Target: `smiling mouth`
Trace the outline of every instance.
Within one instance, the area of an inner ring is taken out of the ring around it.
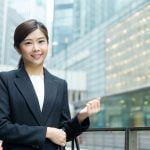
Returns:
[[[30,55],[35,59],[37,59],[41,58],[42,54],[38,54],[34,55]]]

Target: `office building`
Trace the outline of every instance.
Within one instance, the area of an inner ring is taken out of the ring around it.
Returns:
[[[86,6],[88,2],[89,2],[88,10],[83,8],[84,13],[80,11],[73,12],[82,18],[77,17],[74,19],[80,18],[76,22],[78,28],[76,28],[76,39],[73,43],[68,45],[64,51],[60,51],[57,55],[52,57],[51,64],[52,68],[78,71],[85,71],[87,80],[87,85],[85,93],[82,99],[86,100],[98,96],[104,96],[108,95],[122,92],[139,88],[144,86],[148,86],[148,68],[143,67],[149,63],[148,54],[150,45],[149,44],[149,16],[150,8],[148,0],[128,1],[122,3],[123,5],[120,4],[121,1],[112,1],[112,4],[109,4],[109,1],[101,1],[104,6],[104,10],[110,9],[113,3],[112,9],[104,14],[99,14],[100,19],[98,23],[94,25],[90,28],[87,27],[86,19],[86,15],[80,15],[85,14],[86,10],[90,12],[90,8],[94,8],[90,3],[94,1],[79,1],[76,0],[76,9],[82,7]],[[94,2],[98,5],[101,2],[95,1]],[[95,21],[98,16],[96,13]],[[90,22],[93,19],[89,19]],[[141,72],[141,68],[144,70]],[[78,102],[78,99],[74,100]],[[147,74],[146,76],[143,74]]]
[[[0,62],[1,64],[3,60],[2,56],[3,57],[4,50],[4,46],[5,34],[4,30],[5,30],[6,14],[7,16],[6,12],[7,14],[7,8],[6,1],[0,1],[0,21],[1,19],[0,24],[0,36],[1,34],[0,39]]]
[[[54,14],[53,31],[53,39],[52,43],[53,48],[52,53],[53,56],[60,52],[61,51],[65,50],[67,46],[71,43],[72,43],[73,39],[73,9],[74,5],[73,0],[55,0],[54,3]]]

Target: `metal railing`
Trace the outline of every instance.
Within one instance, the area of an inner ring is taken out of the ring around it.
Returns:
[[[83,135],[79,136],[79,141],[81,150],[150,150],[150,127],[135,127],[131,128],[96,128],[90,129],[82,134]],[[67,150],[70,150],[69,145]]]

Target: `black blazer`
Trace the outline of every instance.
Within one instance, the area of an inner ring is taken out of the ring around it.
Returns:
[[[81,124],[79,124],[78,120],[76,115],[73,119],[70,119],[70,115],[68,103],[67,90],[67,85],[65,81],[56,77],[52,75],[44,68],[44,83],[45,93],[43,109],[41,113],[37,97],[32,84],[28,75],[23,67],[20,69],[7,72],[1,72],[0,75],[0,139],[3,140],[3,144],[4,150],[32,150],[36,149],[45,150],[58,150],[58,145],[54,144],[49,140],[45,138],[47,126],[66,129],[67,137],[68,141],[78,135],[89,127],[89,119],[87,119]]]

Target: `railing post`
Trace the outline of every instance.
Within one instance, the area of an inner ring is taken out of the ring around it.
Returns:
[[[131,131],[131,130],[127,128],[125,131],[125,150],[137,150],[137,131]]]
[[[129,130],[128,127],[125,131],[125,150],[129,150]]]
[[[129,150],[137,150],[137,131],[129,131]]]

